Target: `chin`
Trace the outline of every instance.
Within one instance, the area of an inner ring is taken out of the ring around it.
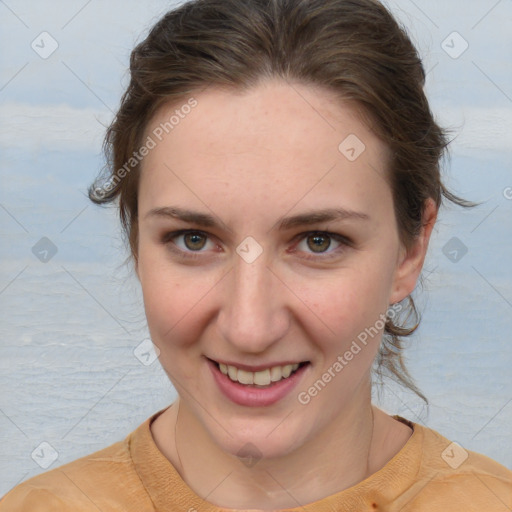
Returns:
[[[226,430],[234,433],[231,437],[222,429],[216,429],[210,434],[219,448],[224,452],[242,459],[248,459],[244,463],[249,467],[262,458],[273,459],[287,456],[307,441],[304,437],[305,427],[304,422],[300,425],[284,425],[284,422],[280,424],[282,420],[273,418],[272,422],[255,419],[247,420],[243,422],[237,421],[235,425],[226,425]]]

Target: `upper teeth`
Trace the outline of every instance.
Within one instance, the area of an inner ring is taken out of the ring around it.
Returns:
[[[299,364],[290,364],[283,366],[277,366],[256,372],[251,372],[236,368],[236,367],[219,363],[220,370],[224,375],[228,375],[231,380],[244,384],[252,384],[264,386],[290,376],[290,374],[298,368]]]

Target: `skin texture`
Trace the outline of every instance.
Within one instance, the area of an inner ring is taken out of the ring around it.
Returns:
[[[387,148],[362,120],[354,106],[339,100],[328,90],[271,79],[243,92],[210,87],[193,95],[199,104],[144,158],[139,191],[139,235],[136,267],[143,291],[147,319],[153,341],[160,351],[159,360],[179,393],[179,400],[153,423],[152,432],[158,446],[195,492],[217,506],[272,510],[310,503],[360,482],[379,469],[397,453],[411,435],[411,429],[371,405],[370,371],[383,332],[376,336],[306,406],[298,402],[297,394],[308,389],[349,347],[361,332],[374,325],[389,306],[405,298],[416,286],[437,214],[433,200],[426,205],[423,230],[409,252],[400,245],[390,188],[386,178]],[[205,358],[254,365],[286,361],[311,362],[296,389],[283,399],[268,407],[248,407],[235,404],[219,392]],[[369,219],[344,219],[278,230],[279,218],[318,209],[341,207],[368,215]],[[178,206],[214,216],[220,227],[206,228],[177,219],[150,214],[151,209]],[[350,161],[337,148],[349,134],[355,134],[367,148],[355,161]],[[246,263],[235,250],[248,235],[254,238],[264,251],[253,263]],[[263,457],[250,468],[235,455],[249,442],[256,446]],[[175,104],[162,107],[146,128],[146,137],[177,108]],[[336,233],[350,240],[347,245],[328,237],[316,246],[310,233],[318,231]],[[171,237],[165,235],[181,229],[200,230],[207,238]]]

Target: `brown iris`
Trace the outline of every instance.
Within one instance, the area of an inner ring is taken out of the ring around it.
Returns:
[[[184,235],[184,241],[186,246],[189,250],[196,251],[201,249],[205,246],[206,242],[206,237],[199,233],[188,233]]]
[[[314,252],[323,252],[329,248],[330,244],[330,237],[320,234],[315,234],[307,237],[308,247]],[[310,240],[314,241],[311,245]]]

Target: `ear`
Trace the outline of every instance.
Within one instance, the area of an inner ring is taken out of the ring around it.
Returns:
[[[389,303],[392,304],[399,302],[408,296],[414,289],[422,269],[426,255],[431,234],[437,218],[437,208],[433,199],[429,198],[425,201],[423,213],[422,226],[421,230],[419,234],[411,247],[407,250],[402,246],[400,250],[394,278],[392,292]]]

